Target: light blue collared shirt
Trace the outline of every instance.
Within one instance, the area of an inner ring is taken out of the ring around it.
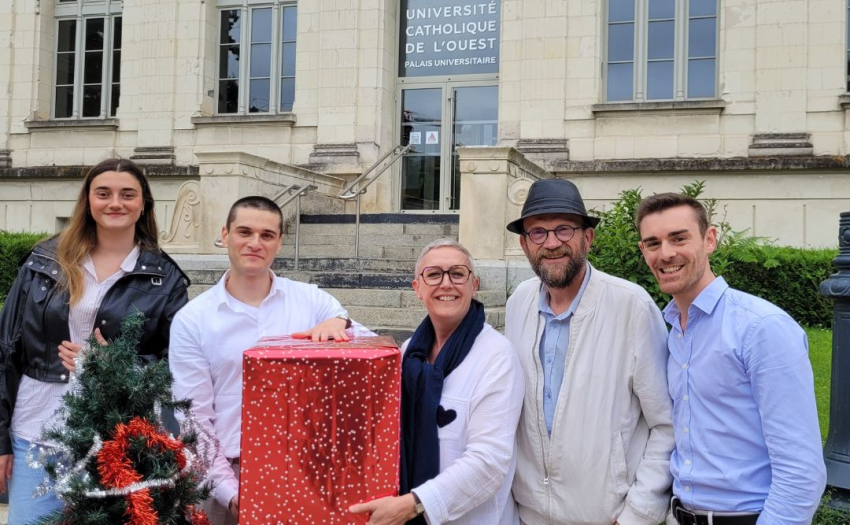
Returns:
[[[717,277],[701,292],[689,308],[686,331],[681,331],[680,314],[674,300],[664,309],[664,318],[673,326],[668,338],[668,386],[674,405],[673,419],[676,446],[671,459],[671,470],[674,478],[673,493],[693,509],[721,511],[762,512],[758,525],[809,524],[822,496],[826,478],[806,334],[792,318],[773,304],[729,287],[722,277]]]
[[[551,434],[556,405],[563,381],[565,369],[565,363],[570,340],[570,326],[572,317],[577,308],[589,281],[591,269],[590,265],[586,264],[585,276],[579,290],[569,308],[556,317],[549,305],[549,294],[541,284],[538,306],[540,314],[544,316],[545,325],[539,348],[544,380],[543,397],[543,411],[547,430]]]

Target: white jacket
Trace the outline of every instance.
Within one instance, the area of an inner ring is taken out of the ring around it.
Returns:
[[[524,389],[523,376],[517,356],[507,339],[486,323],[464,360],[444,381],[440,404],[445,410],[457,412],[455,420],[438,429],[440,475],[412,489],[424,505],[426,522],[430,525],[517,525],[520,520],[510,491],[516,465],[515,435],[521,408]],[[402,346],[405,352],[409,340]]]
[[[522,283],[507,301],[506,333],[519,355],[525,376],[525,397],[517,435],[518,461],[513,490],[522,522],[528,525],[605,525],[658,524],[666,518],[671,480],[669,462],[674,445],[671,409],[666,380],[667,332],[662,315],[646,291],[634,284],[594,269],[572,321],[563,382],[554,416],[551,437],[547,433],[542,406],[543,377],[538,347],[545,323],[537,308],[541,283],[536,277]]]

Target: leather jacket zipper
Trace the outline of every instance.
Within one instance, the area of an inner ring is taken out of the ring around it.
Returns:
[[[55,280],[44,302],[41,311],[41,321],[40,326],[44,328],[46,334],[46,316],[50,306],[51,301],[53,300],[56,292],[56,287],[57,281]],[[50,364],[51,360],[50,351],[50,337],[46,337],[43,350],[44,354],[42,359],[45,364],[45,372],[49,377],[50,373]],[[33,272],[37,287],[37,279],[43,279],[47,280],[47,277],[38,272]],[[49,256],[39,253],[38,256],[49,260],[59,265],[58,260]],[[59,359],[58,354],[58,347],[56,350],[56,358]]]

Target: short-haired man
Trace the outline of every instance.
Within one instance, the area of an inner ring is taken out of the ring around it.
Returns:
[[[283,241],[283,221],[280,209],[272,200],[262,197],[252,196],[240,199],[233,204],[222,232],[222,243],[227,246],[230,268],[215,286],[200,295],[178,312],[172,323],[169,362],[175,380],[174,393],[177,398],[188,398],[194,400],[194,411],[200,423],[216,435],[222,445],[207,478],[215,485],[212,498],[204,504],[214,525],[235,525],[238,514],[238,472],[240,451],[242,395],[242,353],[261,337],[302,332],[316,340],[349,340],[345,329],[353,327],[346,311],[335,298],[315,286],[278,277],[270,269]],[[369,333],[357,324],[358,331]]]
[[[577,187],[567,180],[546,180],[533,183],[519,219],[509,224],[506,229],[520,235],[520,244],[537,276],[520,284],[507,303],[506,333],[519,355],[525,375],[524,405],[517,433],[518,465],[512,490],[525,525],[633,525],[655,525],[665,519],[669,502],[669,458],[674,445],[671,424],[671,405],[666,386],[666,329],[660,312],[647,292],[633,283],[605,274],[586,261],[599,219],[588,215]]]
[[[674,298],[663,312],[672,329],[669,335],[668,382],[674,408],[673,417],[676,447],[670,464],[674,481],[670,520],[683,524],[745,525],[810,524],[825,486],[825,472],[806,334],[788,314],[769,302],[729,287],[723,278],[713,275],[708,258],[717,246],[717,230],[708,223],[705,209],[698,201],[682,195],[667,193],[645,198],[636,211],[636,225],[640,233],[640,248],[662,291]]]

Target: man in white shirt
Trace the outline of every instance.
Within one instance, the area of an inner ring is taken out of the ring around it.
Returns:
[[[242,354],[262,337],[300,332],[316,340],[349,340],[346,329],[353,327],[346,311],[335,298],[314,285],[296,282],[275,275],[270,269],[283,241],[283,219],[279,208],[271,199],[254,196],[240,199],[232,207],[222,231],[222,241],[228,250],[230,268],[216,285],[193,300],[175,316],[171,329],[169,361],[174,378],[174,397],[192,399],[194,411],[200,423],[217,436],[221,446],[207,477],[214,484],[213,495],[203,506],[214,525],[235,525],[239,507],[238,490],[242,397]],[[369,334],[357,324],[356,329]]]

